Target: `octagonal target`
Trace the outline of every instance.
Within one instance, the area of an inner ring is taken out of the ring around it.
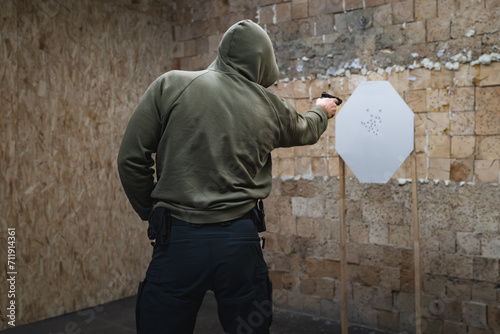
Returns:
[[[414,149],[414,114],[397,92],[388,81],[368,81],[360,84],[353,93],[336,117],[335,133],[336,139],[336,150],[361,183],[386,183]]]

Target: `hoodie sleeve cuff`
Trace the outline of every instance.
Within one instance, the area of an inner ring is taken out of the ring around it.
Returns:
[[[322,122],[326,122],[327,124],[328,120],[327,113],[325,109],[321,106],[320,105],[316,105],[309,111],[316,113],[321,118]]]

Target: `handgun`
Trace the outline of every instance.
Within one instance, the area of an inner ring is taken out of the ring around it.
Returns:
[[[323,92],[321,96],[321,98],[333,98],[337,99],[337,103],[336,104],[337,106],[341,104],[343,101],[339,97],[333,96],[325,92]]]

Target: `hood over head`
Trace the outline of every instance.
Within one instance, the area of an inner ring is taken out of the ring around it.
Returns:
[[[267,88],[273,84],[278,78],[279,72],[275,57],[272,43],[266,32],[257,24],[249,20],[244,20],[235,24],[228,29],[224,35],[219,45],[217,58],[210,67],[219,69],[223,71],[235,71],[245,77],[249,80]]]

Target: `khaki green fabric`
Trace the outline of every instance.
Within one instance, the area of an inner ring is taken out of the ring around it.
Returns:
[[[263,29],[252,21],[246,20],[233,25],[224,35],[219,46],[217,58],[208,69],[201,71],[169,71],[154,81],[144,94],[131,117],[123,138],[118,157],[118,168],[123,187],[134,209],[143,220],[147,219],[153,204],[169,208],[176,218],[195,223],[210,223],[234,219],[248,212],[255,204],[256,200],[266,198],[270,193],[272,181],[271,151],[275,148],[314,144],[327,128],[326,111],[320,105],[301,115],[286,101],[269,92],[266,88],[273,84],[278,79],[278,70],[271,41]],[[156,152],[156,167],[152,156]],[[154,166],[157,174],[154,181]]]

